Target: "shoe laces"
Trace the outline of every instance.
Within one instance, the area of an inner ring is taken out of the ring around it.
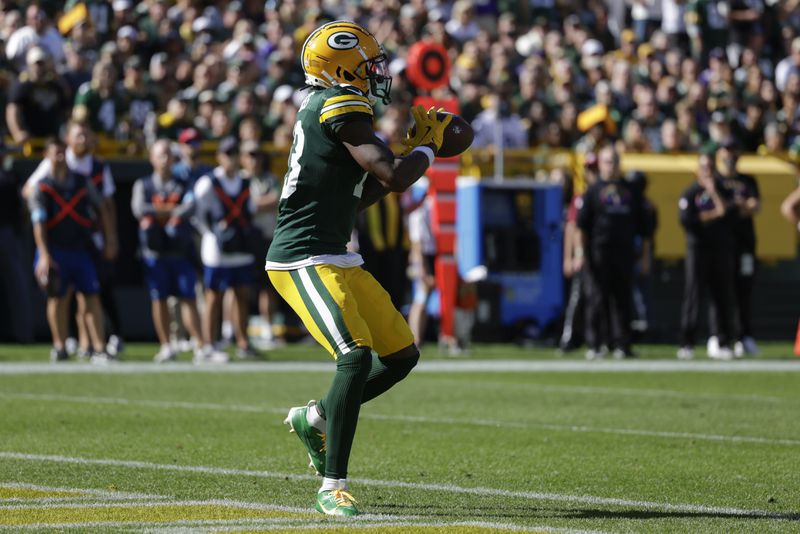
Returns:
[[[322,432],[319,432],[318,435],[320,438],[322,442],[322,446],[320,448],[319,452],[326,452],[327,448],[327,444],[326,433]]]
[[[331,491],[331,495],[334,499],[338,507],[339,506],[349,506],[353,505],[357,502],[355,499],[348,491],[340,489],[336,489]]]

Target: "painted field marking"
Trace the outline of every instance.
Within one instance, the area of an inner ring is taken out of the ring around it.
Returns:
[[[377,529],[381,532],[407,534],[407,527],[422,528],[453,528],[455,533],[463,533],[465,529],[488,529],[505,531],[556,534],[603,534],[603,531],[541,526],[528,526],[489,522],[456,521],[452,522],[442,521],[413,521],[371,522],[357,518],[346,521],[338,521],[329,517],[321,517],[318,521],[299,522],[295,520],[262,520],[258,519],[229,521],[225,520],[208,520],[202,521],[182,520],[162,522],[116,521],[98,521],[81,523],[77,526],[84,528],[127,528],[142,529],[148,532],[174,533],[201,532],[229,532],[233,529],[245,529],[249,532],[280,530],[305,530],[312,529],[322,532],[329,530],[357,530]],[[0,530],[13,529],[60,529],[77,528],[75,523],[38,523],[16,527],[0,526]],[[476,530],[474,534],[483,534]]]
[[[32,502],[17,504],[0,504],[0,510],[28,510],[27,520],[17,521],[7,513],[0,516],[0,530],[11,528],[39,529],[48,528],[106,528],[140,527],[161,532],[184,531],[191,526],[192,531],[216,532],[238,527],[246,527],[267,530],[287,528],[294,529],[323,527],[323,521],[331,528],[339,528],[335,521],[347,522],[347,528],[372,529],[380,528],[382,532],[388,532],[394,527],[462,527],[484,529],[500,529],[509,531],[578,533],[587,531],[548,527],[528,527],[510,524],[473,521],[450,522],[446,521],[432,521],[412,516],[405,519],[394,515],[365,514],[354,519],[343,519],[320,516],[310,509],[224,499],[198,500],[172,500],[166,496],[117,492],[87,488],[58,488],[19,483],[3,483],[0,487],[45,491],[56,491],[95,498],[102,496],[110,497],[112,502],[41,503],[39,499],[31,499]],[[58,511],[90,510],[114,508],[121,509],[132,509],[140,512],[142,508],[173,508],[177,507],[217,507],[297,514],[301,517],[284,517],[217,519],[179,519],[172,521],[152,520],[84,521],[87,514],[80,514],[77,521],[63,522],[63,518],[58,518]],[[138,495],[161,499],[161,501],[122,502],[112,500],[121,497],[129,498]],[[62,519],[58,521],[41,522],[30,513],[48,511],[53,513],[52,519]],[[317,516],[320,521],[308,522],[303,517]]]
[[[576,394],[644,397],[663,398],[673,398],[682,400],[691,399],[751,402],[784,403],[800,403],[800,396],[793,398],[752,394],[731,394],[698,393],[667,389],[587,386],[563,385],[558,385],[530,382],[506,382],[481,380],[469,383],[470,389],[477,388],[516,388],[530,392],[548,392]],[[463,386],[465,381],[447,378],[433,377],[426,376],[425,379],[440,384]]]
[[[616,361],[491,360],[450,361],[446,360],[422,360],[415,369],[414,373],[544,373],[548,372],[569,373],[619,373],[640,372],[663,373],[685,372],[692,373],[751,373],[755,372],[772,373],[791,373],[800,372],[800,361],[787,360],[701,361],[658,360]],[[86,363],[67,363],[54,365],[46,362],[1,362],[0,375],[59,374],[127,374],[200,373],[255,373],[316,372],[331,373],[335,368],[333,362],[239,362],[228,365],[210,366],[197,366],[187,362],[160,364],[140,362],[120,362],[109,365],[99,366]]]
[[[580,425],[569,425],[534,422],[502,421],[481,419],[437,418],[430,417],[374,414],[367,411],[361,413],[360,418],[364,420],[417,423],[427,424],[489,427],[490,428],[502,428],[539,429],[568,432],[589,433],[651,437],[670,439],[691,439],[701,441],[760,444],[793,446],[800,446],[800,439],[769,438],[754,436],[736,436],[682,432],[658,431],[635,429],[599,427]],[[163,408],[170,409],[174,408],[181,409],[257,413],[285,414],[289,408],[262,407],[251,405],[242,405],[186,402],[180,401],[135,400],[123,398],[16,393],[0,392],[0,398],[17,398],[42,401],[71,402],[89,404],[101,404]]]
[[[690,504],[681,504],[584,495],[575,495],[544,492],[506,490],[497,488],[479,487],[464,487],[450,484],[415,483],[400,481],[355,478],[352,482],[367,486],[412,489],[457,494],[515,498],[534,501],[544,501],[585,505],[617,506],[666,511],[715,514],[736,517],[760,517],[781,520],[800,520],[800,513],[786,513],[763,510]],[[142,461],[93,458],[71,457],[56,455],[41,455],[7,451],[0,453],[0,459],[83,465],[98,465],[136,469],[151,469],[160,471],[198,473],[219,476],[231,476],[294,480],[320,480],[315,476],[253,470],[192,465],[180,465],[160,464]]]
[[[57,502],[67,500],[96,499],[101,498],[105,500],[154,500],[168,498],[163,496],[140,493],[122,492],[89,488],[75,488],[47,486],[16,482],[0,482],[0,503],[5,504],[16,502],[26,503],[31,502]]]

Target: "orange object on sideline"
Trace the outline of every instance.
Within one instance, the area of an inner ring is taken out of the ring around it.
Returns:
[[[795,356],[800,357],[800,321],[798,321],[798,326],[795,343],[794,348],[794,352]]]

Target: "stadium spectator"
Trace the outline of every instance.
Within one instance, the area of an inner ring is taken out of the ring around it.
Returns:
[[[486,109],[478,114],[472,124],[475,134],[474,142],[472,146],[476,148],[487,147],[494,147],[498,149],[522,148],[528,145],[527,133],[520,116],[513,112],[508,97],[504,95],[493,95],[485,97],[487,101]]]
[[[757,355],[759,351],[753,336],[752,315],[752,301],[756,270],[756,237],[753,219],[760,209],[761,201],[758,183],[753,175],[743,174],[738,171],[739,145],[734,139],[728,139],[719,147],[716,157],[717,168],[722,185],[729,191],[733,202],[734,258],[734,284],[738,325],[738,337],[735,341],[734,350],[736,356],[749,355]],[[712,305],[712,328],[717,316],[720,312]]]
[[[14,64],[20,72],[31,62],[27,59],[27,54],[30,49],[36,47],[41,47],[53,61],[56,65],[60,65],[64,58],[64,41],[57,29],[53,27],[51,21],[43,7],[38,3],[34,2],[29,5],[25,11],[25,19],[26,25],[13,32],[8,38],[6,46],[6,55]]]
[[[29,206],[37,249],[35,273],[39,285],[47,291],[47,316],[52,336],[51,361],[67,360],[65,345],[67,335],[68,289],[76,290],[80,316],[85,317],[87,331],[91,342],[91,362],[106,363],[112,358],[106,353],[102,308],[98,296],[100,285],[92,257],[92,229],[96,220],[100,222],[105,234],[111,234],[110,217],[100,194],[86,176],[71,171],[67,165],[64,143],[52,137],[45,145],[49,171],[36,185],[30,196]]]
[[[229,290],[233,291],[234,301],[231,320],[237,345],[237,355],[243,358],[256,356],[256,352],[250,345],[247,334],[249,295],[255,259],[254,252],[252,217],[256,210],[256,201],[251,195],[250,183],[240,170],[238,144],[234,138],[229,137],[220,141],[217,153],[218,166],[197,181],[194,187],[197,210],[196,217],[202,236],[200,255],[204,270],[205,306],[203,321],[204,337],[212,342],[217,339],[220,323],[223,295]]]
[[[148,123],[153,117],[158,105],[158,100],[155,89],[144,76],[142,62],[138,56],[134,56],[125,61],[122,80],[118,82],[115,90],[122,103],[122,114],[117,130],[117,138],[130,141],[129,148],[140,153],[145,147],[145,133]]]
[[[72,118],[79,122],[86,122],[94,132],[114,137],[123,114],[123,107],[124,103],[116,89],[116,73],[113,64],[101,62],[96,64],[92,70],[92,78],[90,82],[81,85],[76,96],[72,114]]]
[[[15,142],[21,144],[31,139],[57,135],[66,118],[70,108],[67,91],[62,79],[54,72],[50,58],[43,48],[36,46],[29,48],[25,56],[27,70],[20,74],[16,82],[11,88],[5,112],[8,129]]]
[[[586,271],[587,321],[586,329],[587,359],[601,358],[604,354],[603,345],[607,337],[600,327],[602,316],[609,312],[610,334],[609,344],[614,350],[614,358],[625,358],[634,357],[631,345],[631,302],[634,261],[634,249],[636,237],[646,235],[641,192],[622,179],[619,168],[619,155],[611,145],[601,149],[598,155],[598,172],[600,180],[588,188],[579,205],[577,225],[580,230],[581,247],[576,252],[575,270],[580,270],[585,262]]]
[[[199,178],[210,173],[212,168],[201,161],[199,155],[202,138],[196,127],[183,129],[178,137],[178,144],[180,153],[180,157],[178,161],[174,163],[172,172],[177,178],[182,180],[193,186]]]
[[[680,345],[677,355],[679,359],[693,359],[701,294],[707,289],[719,315],[717,337],[718,346],[708,352],[709,358],[730,360],[734,357],[730,345],[733,338],[734,294],[734,245],[732,197],[730,190],[726,189],[716,175],[715,160],[712,155],[702,154],[698,160],[697,181],[684,192],[679,201],[680,221],[686,234],[685,281],[681,320]]]
[[[140,246],[152,303],[152,318],[161,348],[153,359],[159,364],[175,360],[176,354],[170,343],[168,297],[179,298],[183,323],[195,343],[194,363],[214,362],[227,359],[214,352],[202,332],[198,310],[195,301],[196,272],[192,261],[194,244],[189,220],[194,210],[194,201],[191,186],[184,181],[175,179],[172,174],[173,157],[169,140],[158,140],[151,148],[150,162],[154,172],[149,176],[141,178],[134,183],[131,202],[132,213],[139,222]]]

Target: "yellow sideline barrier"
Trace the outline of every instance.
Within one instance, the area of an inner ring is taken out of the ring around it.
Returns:
[[[656,233],[656,257],[667,260],[676,260],[685,256],[685,237],[678,219],[678,201],[682,192],[693,182],[697,159],[697,154],[629,154],[621,156],[622,171],[638,170],[648,174],[648,195],[659,211],[659,226]],[[796,187],[797,168],[786,159],[770,156],[744,155],[740,161],[740,172],[754,175],[758,181],[762,199],[762,208],[756,219],[759,258],[767,262],[795,258],[797,253],[797,234],[779,215],[779,206],[785,196]],[[503,173],[507,179],[533,177],[545,181],[551,169],[566,169],[574,181],[576,191],[583,191],[583,158],[571,150],[537,147],[529,149],[509,149],[504,152]],[[493,178],[495,172],[494,149],[476,149],[465,152],[460,159],[461,175],[479,178]],[[98,136],[97,153],[109,161],[146,160],[148,155],[129,143]],[[261,146],[271,158],[270,169],[277,176],[282,177],[287,169],[288,148],[278,148],[268,142]],[[40,157],[44,139],[35,139],[18,148],[25,157]],[[217,145],[216,141],[204,141],[201,145],[201,159],[213,165]]]
[[[673,155],[639,154],[629,154],[622,157],[621,164],[623,171],[638,170],[647,174],[649,187],[647,193],[659,211],[659,225],[655,238],[657,256],[662,259],[673,260],[681,258],[685,255],[685,236],[678,218],[678,202],[682,193],[695,179],[697,154]],[[757,179],[762,199],[761,212],[756,216],[757,252],[759,259],[769,261],[795,258],[797,254],[797,232],[781,217],[779,210],[781,202],[796,186],[796,170],[794,165],[778,158],[747,155],[741,157],[739,164],[740,172],[754,175]]]

